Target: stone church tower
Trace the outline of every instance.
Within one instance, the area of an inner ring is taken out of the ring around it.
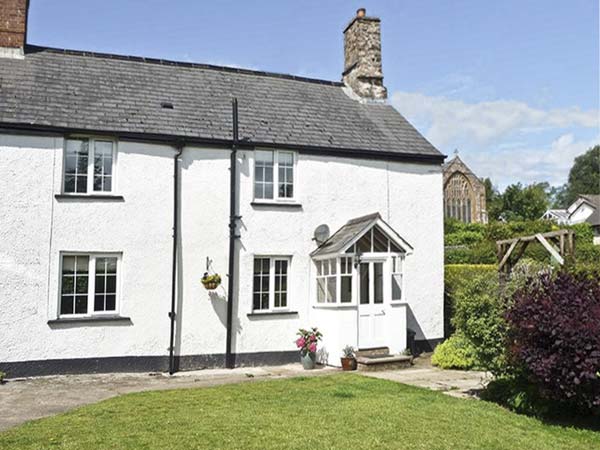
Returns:
[[[444,196],[444,211],[445,217],[451,217],[466,223],[488,223],[486,204],[486,198],[485,185],[466,165],[457,154],[453,159],[444,165],[443,170]]]

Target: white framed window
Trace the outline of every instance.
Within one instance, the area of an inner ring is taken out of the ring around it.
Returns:
[[[291,261],[291,257],[287,256],[255,256],[253,270],[253,311],[267,311],[287,309],[289,305],[289,272]]]
[[[115,173],[117,146],[115,141],[110,139],[84,137],[86,138],[70,138],[65,140],[64,159],[63,194],[79,194],[110,193],[115,191]]]
[[[254,199],[266,201],[290,201],[295,199],[295,175],[296,155],[293,151],[273,150],[255,150],[254,173]]]
[[[60,280],[59,317],[80,316],[87,316],[105,314],[117,314],[119,306],[119,292],[118,285],[121,260],[121,254],[79,253],[62,253],[60,261]]]
[[[351,303],[353,299],[353,284],[352,280],[353,266],[353,262],[352,257],[344,256],[340,257],[314,261],[317,268],[317,303]]]

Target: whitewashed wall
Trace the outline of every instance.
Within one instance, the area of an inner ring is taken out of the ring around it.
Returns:
[[[46,359],[166,355],[169,338],[173,190],[173,148],[166,146],[124,142],[118,143],[117,186],[125,201],[56,200],[61,185],[63,139],[0,135],[0,362]],[[252,152],[239,152],[241,236],[239,243],[239,302],[234,309],[235,323],[234,346],[237,353],[293,350],[296,328],[320,325],[326,334],[325,350],[336,360],[342,347],[357,338],[351,328],[355,310],[317,312],[310,280],[312,267],[308,254],[316,247],[312,239],[314,229],[324,222],[334,231],[351,218],[377,212],[415,248],[405,265],[408,326],[417,331],[417,339],[435,339],[443,336],[443,232],[441,168],[434,166],[299,154],[296,187],[301,208],[252,206]],[[222,354],[225,350],[225,338],[229,196],[229,154],[228,150],[186,147],[181,162],[181,226],[177,354],[185,355]],[[132,318],[132,324],[61,325],[50,327],[46,322],[57,315],[60,251],[122,251],[121,314]],[[264,317],[248,316],[252,306],[252,262],[254,255],[291,255],[289,306],[297,315]],[[199,283],[209,257],[213,270],[223,275],[223,286],[211,295]]]
[[[405,266],[405,286],[408,305],[408,325],[417,332],[417,339],[434,339],[443,337],[443,247],[442,176],[439,168],[424,165],[326,157],[300,154],[297,168],[298,192],[297,201],[302,205],[301,209],[274,207],[251,207],[252,193],[250,179],[244,183],[240,202],[243,218],[241,263],[240,268],[240,298],[238,315],[243,333],[238,339],[238,352],[252,351],[262,339],[269,350],[283,350],[292,349],[293,332],[299,327],[320,326],[325,333],[325,345],[331,363],[339,363],[337,358],[344,345],[356,345],[356,311],[347,308],[332,311],[314,308],[314,294],[309,277],[312,267],[308,254],[315,249],[315,243],[311,240],[316,226],[326,223],[333,232],[352,218],[379,211],[383,218],[415,248],[414,253],[407,258]],[[256,254],[292,255],[290,308],[300,313],[298,317],[250,319],[245,315],[251,311],[252,257]],[[252,166],[252,152],[242,154],[242,173],[249,176]]]

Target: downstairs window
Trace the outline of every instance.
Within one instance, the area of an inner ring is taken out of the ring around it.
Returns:
[[[288,308],[289,300],[288,277],[291,257],[280,257],[258,256],[254,258],[253,283],[253,311],[266,311],[284,309]]]
[[[77,316],[112,313],[116,315],[118,308],[118,288],[117,278],[120,261],[120,255],[114,254],[63,254],[61,261],[61,271],[60,294],[59,316]]]

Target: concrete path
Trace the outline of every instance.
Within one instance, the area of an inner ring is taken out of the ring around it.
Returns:
[[[208,370],[181,372],[171,376],[164,374],[142,374],[138,373],[120,374],[70,375],[42,377],[17,380],[11,380],[0,386],[0,431],[23,423],[27,421],[57,414],[82,406],[127,393],[154,390],[203,387],[268,379],[288,378],[298,376],[315,376],[339,373],[339,369],[328,367],[321,367],[312,371],[304,371],[299,363],[282,366]],[[485,372],[470,372],[443,370],[431,367],[427,358],[419,358],[412,368],[393,371],[377,372],[353,372],[363,375],[441,391],[453,396],[469,397],[482,388],[489,379]]]

